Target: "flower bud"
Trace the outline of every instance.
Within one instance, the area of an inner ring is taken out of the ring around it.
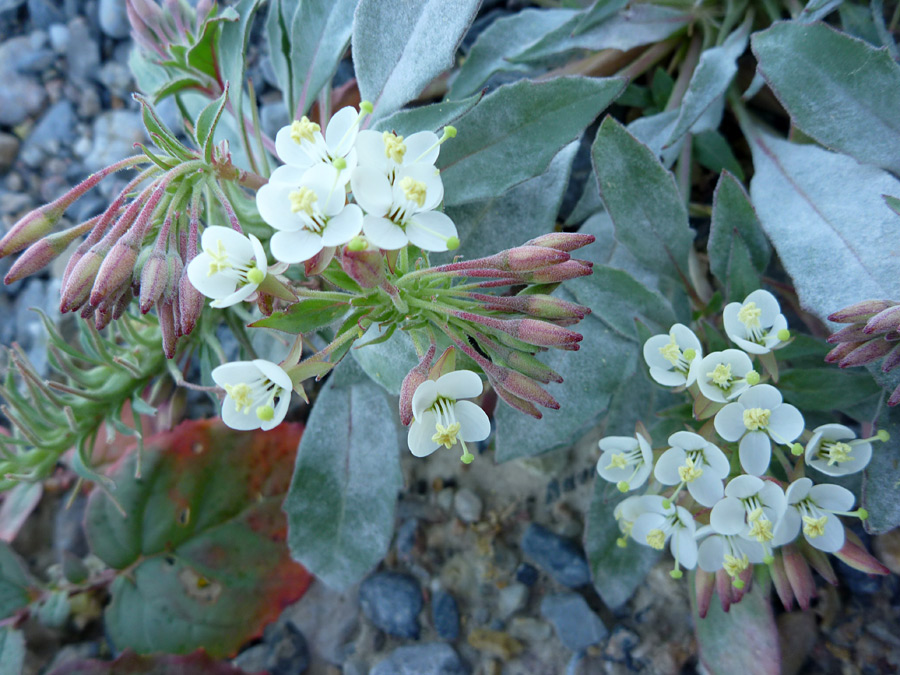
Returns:
[[[731,606],[735,601],[734,594],[736,590],[732,583],[732,579],[722,568],[715,573],[715,580],[717,593],[723,611],[728,612]]]
[[[856,323],[839,330],[831,335],[825,340],[829,343],[834,344],[846,342],[855,342],[871,340],[872,336],[864,331],[865,324],[860,323]]]
[[[488,374],[488,378],[494,390],[500,398],[513,408],[536,419],[542,419],[542,414],[535,405],[513,394],[500,384],[497,379]]]
[[[101,242],[88,250],[77,259],[66,278],[65,274],[62,286],[60,312],[74,311],[84,305],[87,300],[95,281],[99,269],[109,249]]]
[[[843,358],[838,364],[840,368],[854,367],[864,365],[885,356],[894,347],[894,343],[888,341],[883,339],[873,339],[852,351]]]
[[[784,570],[794,595],[801,609],[805,611],[809,609],[811,601],[816,595],[815,584],[810,567],[804,557],[800,554],[795,545],[790,544],[782,547]]]
[[[774,587],[779,598],[786,611],[791,611],[794,603],[794,595],[784,567],[783,559],[779,551],[774,557],[773,561],[769,568]]]
[[[28,213],[13,225],[0,240],[0,257],[4,257],[21,250],[33,244],[39,239],[48,235],[62,215],[62,211],[43,206]]]
[[[127,309],[134,297],[134,293],[130,287],[126,287],[125,291],[121,295],[113,308],[113,320],[116,320],[120,319]]]
[[[896,345],[887,355],[882,363],[881,368],[882,372],[887,373],[894,369],[900,362],[900,345]]]
[[[519,272],[527,272],[566,262],[571,258],[568,253],[556,249],[537,246],[529,246],[525,245],[504,251],[490,258],[498,269]]]
[[[383,255],[378,249],[352,250],[345,245],[341,258],[341,266],[346,273],[363,288],[373,288],[380,285],[385,280]]]
[[[90,230],[99,218],[96,217],[90,220],[63,231],[43,238],[33,244],[19,256],[5,277],[4,282],[9,284],[33,274],[42,269],[59,255],[79,236]]]
[[[304,269],[307,277],[318,275],[328,267],[335,254],[336,247],[324,247],[322,250],[310,259],[304,262]]]
[[[181,332],[182,335],[189,335],[193,330],[201,314],[205,304],[205,297],[189,282],[187,271],[187,267],[185,267],[180,280],[177,297],[179,305],[179,313]]]
[[[537,246],[553,248],[561,251],[570,252],[583,247],[595,241],[594,235],[575,233],[558,232],[546,234],[530,240],[523,245],[528,246]]]
[[[824,359],[825,363],[837,363],[850,353],[860,346],[866,343],[866,341],[858,341],[856,342],[849,342],[841,343],[836,346],[830,351],[826,355]]]
[[[163,351],[167,359],[172,359],[175,355],[177,338],[175,334],[174,319],[174,315],[171,302],[160,302],[156,304],[159,323],[161,331]]]
[[[867,322],[863,330],[867,334],[880,334],[895,330],[900,326],[900,305],[896,305],[888,308],[871,317]]]
[[[96,306],[105,298],[117,292],[121,288],[131,280],[137,260],[139,251],[130,244],[120,240],[116,243],[105,257],[98,270],[94,284],[90,293],[90,303]]]
[[[471,294],[471,298],[482,303],[485,309],[504,312],[518,312],[545,319],[572,319],[581,320],[591,311],[589,308],[548,295],[543,294],[508,296],[496,296],[480,294]]]
[[[851,567],[867,574],[882,575],[886,575],[890,574],[890,570],[865,550],[857,536],[852,532],[847,530],[844,544],[842,548],[833,554],[840,560]]]
[[[840,310],[828,316],[828,320],[838,323],[854,323],[866,321],[873,316],[897,304],[896,302],[885,300],[867,300],[855,304]]]
[[[146,260],[141,271],[139,303],[141,313],[146,315],[163,294],[167,287],[167,267],[166,258],[154,250]]]
[[[695,594],[698,614],[701,619],[706,617],[711,601],[712,596],[715,586],[715,575],[698,568],[696,571],[695,582]]]
[[[164,291],[164,295],[167,299],[171,300],[177,292],[178,286],[185,267],[180,255],[175,250],[169,250],[166,256],[166,271],[167,277]]]
[[[590,275],[592,271],[593,262],[571,259],[566,262],[530,272],[525,275],[525,280],[531,283],[560,283],[578,277]]]
[[[507,368],[497,368],[494,375],[498,382],[503,388],[521,399],[552,409],[559,409],[559,403],[534,380]]]
[[[523,341],[533,345],[555,347],[570,350],[578,350],[578,343],[584,338],[581,334],[544,321],[529,319],[511,320],[518,324],[517,331],[514,336]]]
[[[430,368],[436,352],[436,346],[432,344],[417,366],[410,370],[403,380],[401,387],[399,403],[399,409],[401,422],[404,426],[408,426],[413,420],[412,398],[417,388],[428,379]]]

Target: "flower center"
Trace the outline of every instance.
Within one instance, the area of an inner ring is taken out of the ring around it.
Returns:
[[[311,121],[305,115],[298,121],[294,121],[291,126],[291,137],[294,142],[301,144],[303,140],[313,143],[315,142],[314,133],[320,131],[321,126]]]
[[[448,426],[444,426],[439,423],[436,424],[436,432],[432,437],[432,441],[441,445],[449,449],[456,443],[458,434],[460,429],[460,424],[456,422]]]
[[[761,326],[760,319],[762,312],[757,306],[755,302],[749,302],[741,307],[737,315],[738,320],[746,327],[748,331],[752,333],[754,330],[758,330]]]
[[[385,148],[385,156],[398,164],[402,164],[406,151],[406,146],[403,141],[404,137],[385,131],[382,136],[382,138]]]
[[[759,517],[752,522],[749,533],[753,537],[760,543],[770,542],[773,538],[772,523],[767,518]]]
[[[611,456],[609,464],[607,468],[615,468],[624,469],[628,467],[628,462],[624,453],[616,453]]]
[[[760,408],[751,408],[743,410],[743,422],[746,428],[750,431],[756,431],[760,429],[765,429],[768,425],[770,420],[771,410]]]
[[[665,533],[660,529],[656,528],[649,531],[646,536],[646,541],[648,545],[657,550],[663,550],[665,543]]]
[[[233,266],[229,260],[227,252],[221,239],[216,240],[216,249],[212,250],[206,249],[205,252],[210,256],[211,260],[209,267],[208,276],[231,269]]]
[[[674,367],[677,367],[681,358],[682,353],[674,337],[671,337],[669,343],[659,349],[659,353]]]
[[[730,577],[738,577],[749,565],[749,560],[746,554],[743,554],[740,558],[729,554],[725,554],[724,559],[723,568]]]
[[[828,458],[828,466],[852,460],[853,458],[851,454],[852,448],[849,444],[838,441],[831,443],[823,443],[821,454]]]
[[[226,392],[233,400],[236,408],[239,413],[245,410],[249,411],[253,404],[253,391],[249,384],[244,383],[240,383],[236,385],[225,384],[225,388]]]
[[[408,175],[401,180],[400,185],[403,191],[405,198],[410,201],[415,203],[420,209],[424,204],[427,190],[424,182],[415,180]]]
[[[703,474],[703,470],[695,464],[694,459],[687,457],[685,460],[685,464],[678,468],[678,472],[679,476],[684,483],[689,483],[699,478]]]
[[[731,364],[721,363],[715,367],[714,371],[707,373],[707,377],[711,379],[712,383],[724,390],[730,389],[733,379]]]
[[[297,213],[303,212],[312,217],[314,210],[314,205],[318,200],[316,193],[311,189],[307,187],[302,187],[299,189],[291,192],[289,196],[292,212]]]
[[[806,515],[802,516],[803,524],[803,531],[805,535],[811,538],[815,538],[824,535],[827,516],[822,516],[818,518]]]

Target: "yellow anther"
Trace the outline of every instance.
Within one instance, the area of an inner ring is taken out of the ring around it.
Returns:
[[[755,302],[749,302],[741,307],[737,315],[738,320],[745,325],[748,330],[758,329],[761,327],[760,318],[762,310],[758,308]]]
[[[274,408],[270,405],[265,405],[257,407],[256,412],[257,418],[264,422],[271,421],[274,417]]]
[[[246,382],[235,385],[226,384],[224,387],[228,395],[232,398],[237,412],[240,413],[244,410],[249,411],[253,404],[252,393],[252,389]]]
[[[823,535],[825,531],[825,527],[827,520],[827,516],[823,516],[819,518],[814,518],[810,516],[803,516],[803,531],[805,535],[811,538],[816,538]]]
[[[298,121],[294,121],[291,126],[291,137],[293,141],[299,144],[304,140],[311,143],[315,142],[314,132],[320,132],[321,126],[311,121],[305,115]]]
[[[707,377],[711,379],[714,384],[723,389],[728,389],[731,385],[733,378],[731,364],[724,364],[720,363],[715,367],[714,371],[707,373]]]
[[[756,507],[749,512],[747,517],[750,522],[758,521],[763,515],[763,511],[762,507]]]
[[[743,571],[747,569],[749,562],[748,558],[746,554],[739,558],[725,553],[724,559],[723,568],[730,577],[738,577]]]
[[[663,550],[665,543],[665,535],[663,531],[659,529],[651,529],[646,536],[646,541],[648,545],[657,550]]]
[[[773,533],[772,522],[765,518],[759,518],[753,522],[749,532],[750,536],[754,537],[759,543],[764,543],[772,540],[774,536]]]
[[[674,337],[671,337],[669,343],[659,349],[659,353],[673,366],[677,366],[682,356],[682,353]]]
[[[385,156],[398,164],[402,164],[406,151],[406,147],[403,141],[404,137],[396,135],[390,132],[385,131],[382,136],[383,143],[385,147]]]
[[[460,429],[460,423],[456,422],[446,427],[440,424],[436,424],[436,432],[432,437],[432,441],[449,449],[456,443],[458,433]]]
[[[424,182],[415,180],[408,175],[401,180],[400,185],[406,199],[415,203],[421,208],[424,204],[426,197],[427,188]]]
[[[626,457],[624,453],[618,453],[611,455],[609,464],[606,468],[616,468],[623,469],[627,468],[628,463]]]
[[[232,266],[228,259],[227,252],[221,238],[216,241],[216,250],[205,250],[205,252],[211,259],[209,267],[208,276],[212,276],[213,274],[231,269]]]
[[[852,447],[846,443],[837,441],[831,444],[823,444],[825,452],[828,457],[828,465],[831,466],[837,463],[845,462],[853,459],[851,455]]]
[[[678,472],[679,476],[684,483],[689,483],[699,478],[703,474],[703,470],[696,466],[694,460],[686,457],[685,464],[678,468]]]
[[[291,205],[292,212],[297,213],[303,212],[312,217],[314,210],[314,204],[319,200],[314,190],[304,186],[289,193],[289,197]]]
[[[743,422],[748,431],[756,431],[760,429],[765,429],[769,423],[772,410],[760,408],[751,408],[743,410]]]

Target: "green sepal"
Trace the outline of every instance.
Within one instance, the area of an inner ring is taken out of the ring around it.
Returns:
[[[249,327],[261,327],[270,328],[293,334],[304,334],[319,329],[332,323],[344,315],[349,309],[349,304],[328,300],[321,300],[314,298],[307,298],[299,301],[283,312],[278,312],[269,317],[251,323]]]

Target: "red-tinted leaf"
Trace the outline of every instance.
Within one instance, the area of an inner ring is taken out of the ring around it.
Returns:
[[[140,656],[127,649],[119,658],[111,662],[91,659],[63,664],[47,675],[247,675],[244,671],[229,664],[215,661],[201,650],[184,656],[166,655]]]

